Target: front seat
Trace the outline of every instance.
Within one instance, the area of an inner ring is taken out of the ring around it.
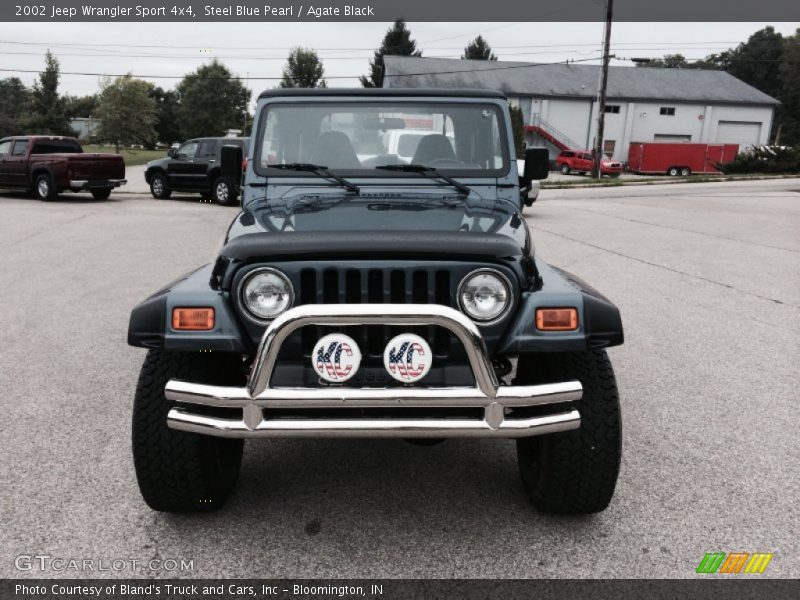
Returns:
[[[351,143],[347,135],[340,131],[333,130],[322,133],[318,138],[312,158],[312,162],[317,165],[325,166],[334,169],[361,169],[361,164]]]
[[[447,136],[440,134],[432,134],[424,136],[420,141],[416,151],[412,160],[412,164],[426,164],[436,160],[450,160],[455,161],[456,157],[451,142]]]

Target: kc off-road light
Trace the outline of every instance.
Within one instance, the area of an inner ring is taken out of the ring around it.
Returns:
[[[578,314],[576,308],[540,308],[536,310],[536,328],[542,331],[572,331],[578,329]]]
[[[215,313],[214,308],[206,307],[181,307],[173,309],[172,316],[172,330],[200,331],[208,331],[213,329],[215,324]]]
[[[240,285],[240,301],[247,314],[259,321],[271,320],[292,306],[294,299],[294,293],[291,283],[285,275],[277,270],[269,268],[261,268],[253,271],[247,275]]]
[[[496,271],[489,269],[479,269],[467,275],[459,285],[457,296],[462,311],[472,319],[487,324],[500,318],[511,308],[511,286],[506,277]]]

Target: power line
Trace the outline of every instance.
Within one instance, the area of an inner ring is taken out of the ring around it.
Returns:
[[[172,75],[138,74],[126,73],[122,74],[91,72],[74,72],[60,71],[60,75],[107,77],[120,77],[129,76],[144,79],[181,79],[191,74]],[[570,64],[580,62],[586,62],[599,59],[602,57],[592,57],[590,58],[547,63],[535,63],[508,65],[480,69],[481,72],[543,67],[561,64]],[[409,73],[402,73],[394,75],[386,75],[386,77],[399,77],[433,75],[446,75],[462,73],[474,73],[477,69],[470,68],[466,69]],[[5,68],[0,67],[0,72],[27,73],[40,74],[46,72],[41,70]],[[258,76],[248,75],[247,80],[262,80],[266,81],[277,80],[282,80],[283,76]],[[200,77],[201,79],[220,80],[242,80],[244,77],[231,75],[227,77]],[[341,75],[339,76],[326,76],[325,79],[356,79],[362,75]]]
[[[217,59],[222,60],[272,60],[285,61],[287,56],[264,55],[260,56],[230,56],[210,54],[192,55],[137,54],[104,54],[61,52],[56,52],[55,57],[95,57],[116,58],[129,58],[199,60]],[[501,56],[531,56],[553,54],[585,54],[585,52],[574,50],[547,50],[549,51],[504,52]],[[357,61],[368,60],[372,56],[319,56],[320,60],[328,61],[345,60]],[[3,55],[36,56],[42,56],[42,52],[15,52],[3,51]],[[626,51],[662,51],[665,49],[646,47],[619,48]],[[461,59],[460,55],[429,55],[425,58]],[[693,47],[692,50],[713,50],[715,47]]]
[[[198,50],[202,47],[198,45],[184,46],[180,45],[97,43],[40,42],[0,40],[0,44],[6,44],[47,47],[70,47],[86,49],[97,48],[107,52],[109,47],[130,48],[144,48],[185,49]],[[697,47],[701,49],[731,44],[738,44],[740,41],[714,41],[710,40],[681,42],[675,41],[658,42],[650,40],[630,42],[614,42],[611,46],[637,46],[645,44],[652,46]],[[556,43],[552,44],[493,45],[492,49],[556,48],[563,48],[596,46],[596,43]],[[220,50],[275,51],[291,51],[294,47],[287,47],[223,46],[213,45],[211,49]],[[350,48],[315,48],[319,52],[373,52],[375,48],[360,47]],[[427,51],[446,50],[463,50],[460,46],[422,48]],[[157,52],[152,56],[160,56]]]

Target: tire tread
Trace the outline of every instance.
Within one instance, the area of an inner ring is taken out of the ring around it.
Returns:
[[[220,365],[213,363],[209,357],[192,353],[174,353],[151,349],[144,361],[137,384],[132,423],[132,440],[134,461],[137,479],[142,495],[148,505],[155,510],[173,512],[206,512],[220,508],[235,484],[241,461],[243,442],[239,440],[226,440],[169,429],[166,424],[167,414],[173,405],[164,397],[164,387],[169,379],[174,378],[211,383],[222,383]],[[224,454],[227,468],[220,474],[219,453]]]
[[[584,514],[602,511],[608,506],[614,493],[621,460],[621,419],[617,387],[612,365],[604,349],[589,351],[547,355],[534,355],[528,360],[521,359],[522,372],[516,378],[519,383],[542,383],[578,379],[584,387],[584,396],[577,406],[581,416],[581,427],[574,431],[518,440],[518,458],[524,486],[534,506],[542,512],[561,514]],[[538,468],[530,469],[533,459],[538,459]]]

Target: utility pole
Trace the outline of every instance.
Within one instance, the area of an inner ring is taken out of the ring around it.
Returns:
[[[610,56],[610,44],[613,4],[613,0],[606,0],[606,15],[604,35],[603,61],[600,88],[598,96],[598,105],[597,128],[594,151],[592,173],[593,178],[600,178],[600,166],[602,157],[605,115],[605,106],[609,64]]]

